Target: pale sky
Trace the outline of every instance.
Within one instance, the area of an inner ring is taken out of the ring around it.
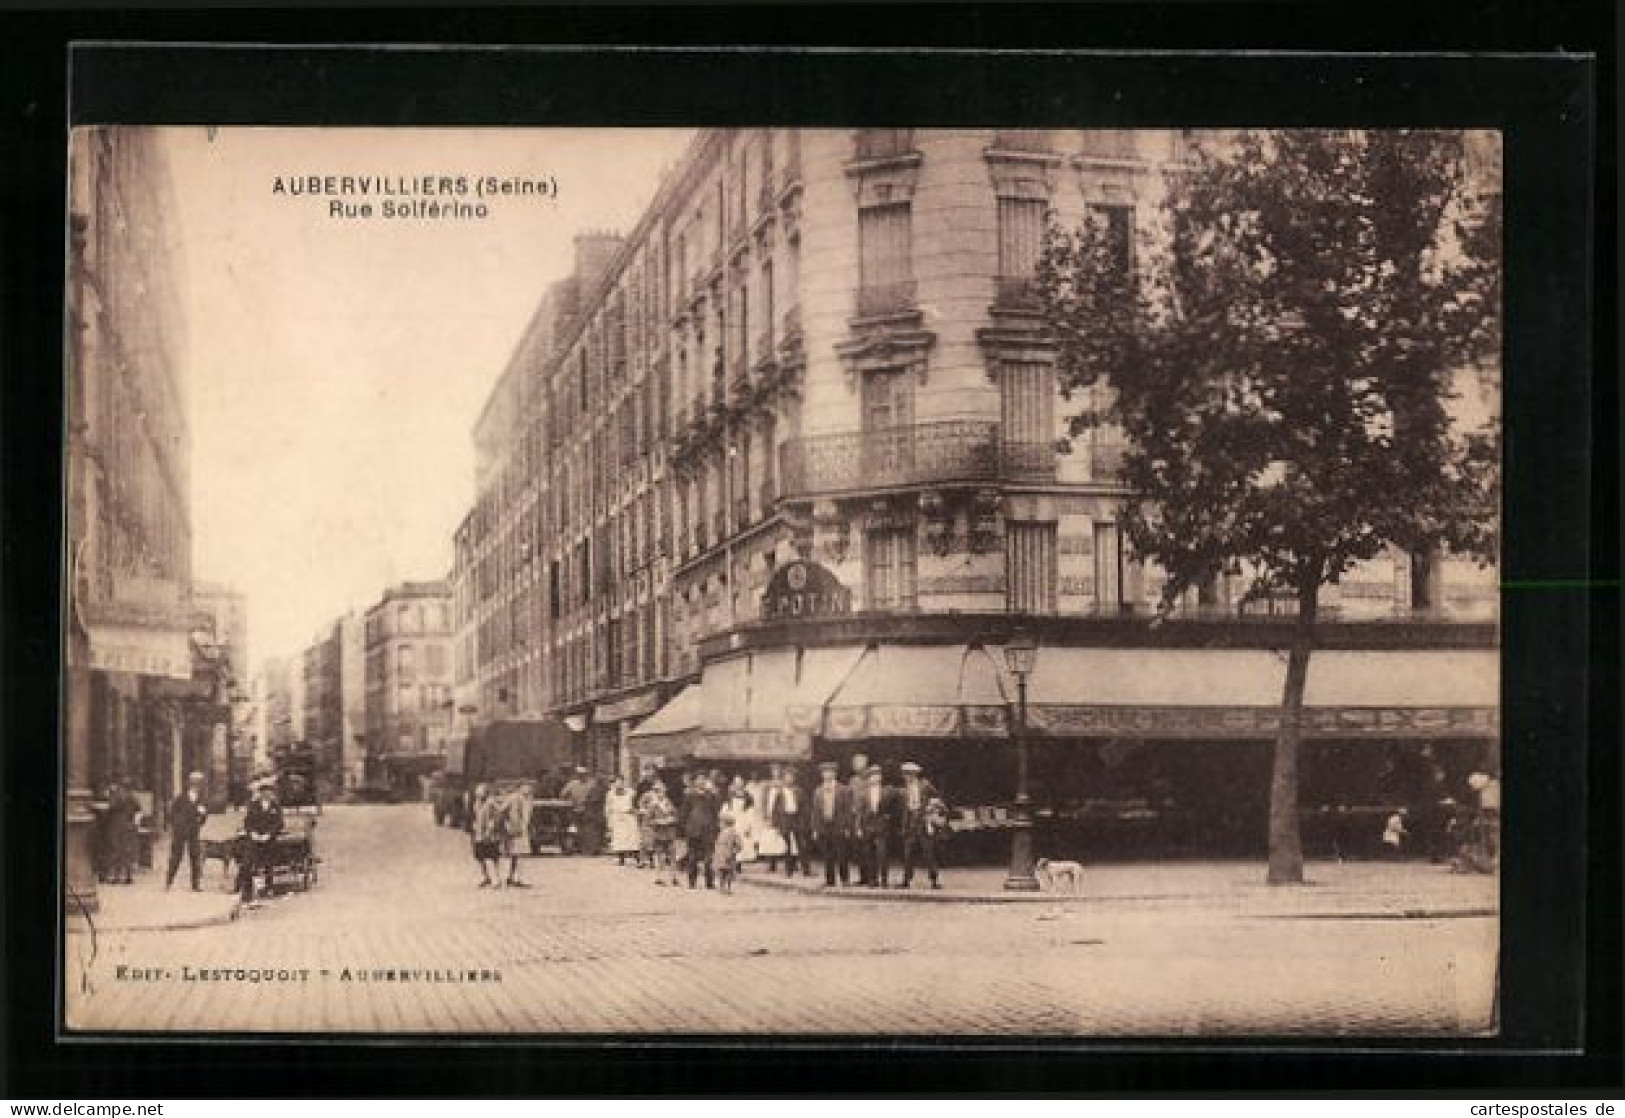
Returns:
[[[683,130],[219,129],[212,138],[200,127],[168,130],[166,138],[176,188],[192,409],[194,577],[229,582],[248,596],[248,641],[253,664],[299,650],[345,609],[364,610],[393,581],[442,577],[450,570],[452,533],[472,501],[472,425],[547,284],[570,273],[573,235],[588,229],[630,230],[691,135]],[[326,199],[272,193],[277,175],[521,177],[556,181],[557,197],[497,197],[486,220],[333,219]]]

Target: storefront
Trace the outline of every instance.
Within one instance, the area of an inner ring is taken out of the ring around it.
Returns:
[[[1270,766],[1285,672],[1285,655],[1261,648],[1045,647],[1029,680],[1025,722],[1039,853],[1073,856],[1253,856],[1266,849]],[[919,762],[953,807],[955,861],[997,860],[1005,855],[1015,789],[1015,736],[1021,727],[1015,682],[1004,666],[1003,648],[993,643],[875,644],[825,647],[761,647],[708,660],[700,679],[627,736],[633,754],[666,767],[700,767],[757,777],[773,763],[793,763],[810,783],[814,761],[837,760],[845,773],[859,752],[894,774],[905,759]],[[1325,649],[1310,661],[1300,779],[1305,842],[1310,855],[1362,855],[1374,852],[1384,817],[1400,805],[1416,814],[1418,847],[1435,847],[1449,803],[1467,800],[1466,779],[1473,771],[1498,772],[1498,658],[1494,649]]]

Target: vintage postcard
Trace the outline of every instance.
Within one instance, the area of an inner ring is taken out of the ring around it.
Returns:
[[[327,128],[98,125],[73,129],[69,164],[62,1002],[65,1034],[1180,1036],[1482,1037],[1498,1033],[1501,732],[1498,605],[1501,143],[1496,131],[889,128]]]

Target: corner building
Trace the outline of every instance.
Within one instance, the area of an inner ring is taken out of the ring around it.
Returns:
[[[998,842],[1014,787],[1015,690],[1001,647],[1018,627],[1041,642],[1027,710],[1041,843],[1255,849],[1264,841],[1269,749],[1282,683],[1287,604],[1236,605],[1242,588],[1219,584],[1192,594],[1178,618],[1150,628],[1161,578],[1127,550],[1117,527],[1119,438],[1106,429],[1066,441],[1066,415],[1089,401],[1060,399],[1031,284],[1047,220],[1071,227],[1092,213],[1120,240],[1122,267],[1131,270],[1166,181],[1205,137],[1183,132],[759,129],[702,131],[630,234],[580,237],[575,273],[548,291],[476,428],[478,498],[455,539],[456,691],[473,724],[505,717],[559,717],[578,733],[579,757],[604,769],[688,765],[746,769],[862,753],[891,765],[911,756],[926,766],[957,808],[962,851]],[[1311,676],[1306,802],[1331,809],[1416,799],[1495,761],[1495,575],[1454,559],[1393,555],[1344,581]],[[1498,370],[1465,378],[1493,408]]]

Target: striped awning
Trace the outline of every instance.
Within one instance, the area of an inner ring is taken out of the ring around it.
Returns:
[[[834,741],[889,737],[1007,737],[1009,693],[1000,664],[983,647],[962,645],[932,646],[883,645],[870,647],[825,705],[822,735]]]

